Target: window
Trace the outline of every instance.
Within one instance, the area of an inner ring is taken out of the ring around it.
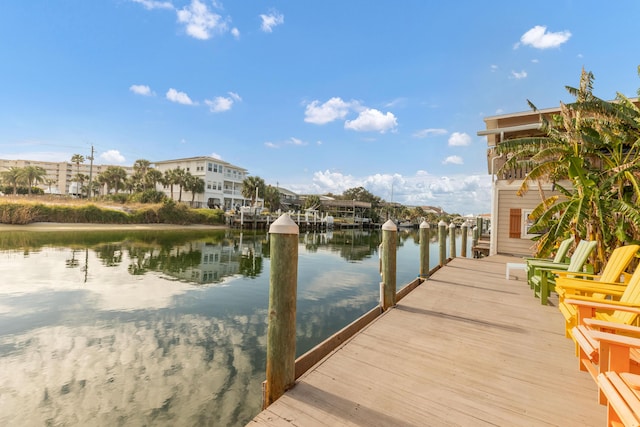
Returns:
[[[510,209],[509,220],[509,238],[519,238],[528,239],[538,235],[531,233],[529,231],[532,226],[534,221],[529,217],[533,209]]]
[[[523,209],[522,211],[521,228],[521,232],[522,238],[531,238],[539,234],[530,233],[529,230],[533,226],[534,220],[530,219],[530,215],[532,211],[531,209]]]
[[[213,166],[212,163],[208,163],[208,171],[212,172],[211,171],[213,170]]]

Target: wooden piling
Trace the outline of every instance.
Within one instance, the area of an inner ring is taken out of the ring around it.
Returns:
[[[456,246],[455,235],[456,227],[454,223],[452,222],[449,226],[450,247],[450,258],[456,258]]]
[[[382,307],[383,311],[395,305],[396,291],[396,259],[397,237],[397,225],[391,220],[389,220],[382,225],[382,274],[383,288],[382,297]]]
[[[442,219],[438,224],[438,229],[439,251],[439,264],[442,268],[446,263],[446,233],[447,225]]]
[[[270,236],[270,251],[271,257],[267,347],[266,380],[264,394],[263,408],[267,407],[281,396],[295,384],[296,306],[298,258],[298,244],[299,228],[287,214],[283,214],[275,221],[271,225],[269,229]]]
[[[419,227],[420,256],[420,273],[419,277],[422,279],[427,279],[429,274],[429,260],[430,256],[429,251],[429,236],[430,226],[426,221],[422,221]]]
[[[462,232],[461,237],[461,248],[460,255],[463,259],[467,257],[467,248],[468,228],[468,224],[464,223],[461,228]]]

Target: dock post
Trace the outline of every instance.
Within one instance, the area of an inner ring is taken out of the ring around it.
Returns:
[[[460,255],[463,259],[467,257],[467,247],[468,229],[468,225],[466,222],[462,225],[461,244],[461,248]]]
[[[395,305],[396,295],[396,259],[397,237],[397,225],[391,220],[389,220],[382,225],[382,278],[383,280],[382,305],[383,312]]]
[[[270,275],[266,375],[263,408],[267,407],[281,396],[295,384],[296,307],[297,285],[299,228],[287,214],[283,214],[270,225],[269,232],[271,236],[270,243],[271,262]]]
[[[425,280],[428,278],[429,270],[429,261],[430,257],[429,250],[429,236],[430,226],[424,219],[419,226],[420,257],[420,278]]]
[[[447,224],[442,219],[438,224],[438,228],[439,250],[439,263],[440,267],[444,266],[446,262],[446,232]]]
[[[456,258],[456,246],[455,237],[456,227],[454,223],[452,222],[449,226],[450,247],[450,258]]]

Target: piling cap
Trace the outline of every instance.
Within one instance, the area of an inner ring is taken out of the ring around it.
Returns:
[[[423,220],[420,225],[419,228],[422,229],[429,229],[430,227],[429,223],[425,220]]]
[[[281,215],[278,219],[271,224],[269,229],[269,233],[274,234],[299,234],[299,228],[297,224],[291,219],[289,215],[285,213]]]
[[[447,225],[445,221],[443,220],[441,220],[438,224],[439,227],[446,227]]]
[[[387,220],[382,226],[382,230],[385,231],[397,231],[397,227],[395,223],[391,220]]]
[[[457,226],[452,222],[449,226],[449,228],[454,228]]]

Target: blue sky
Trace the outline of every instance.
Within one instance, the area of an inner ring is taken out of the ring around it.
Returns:
[[[224,1],[198,0],[6,0],[0,18],[0,158],[68,161],[75,152],[87,156],[94,145],[98,164],[132,165],[137,158],[155,161],[203,155],[212,156],[244,168],[269,183],[303,193],[340,192],[359,185],[384,199],[411,205],[433,205],[461,214],[490,212],[490,177],[487,172],[486,139],[476,136],[486,116],[527,110],[527,98],[543,109],[571,100],[564,87],[577,85],[582,67],[595,74],[595,95],[612,100],[618,91],[633,98],[640,84],[636,68],[640,62],[637,28],[640,3],[634,0],[613,1],[543,0],[536,2],[496,1],[437,2],[428,0]]]

